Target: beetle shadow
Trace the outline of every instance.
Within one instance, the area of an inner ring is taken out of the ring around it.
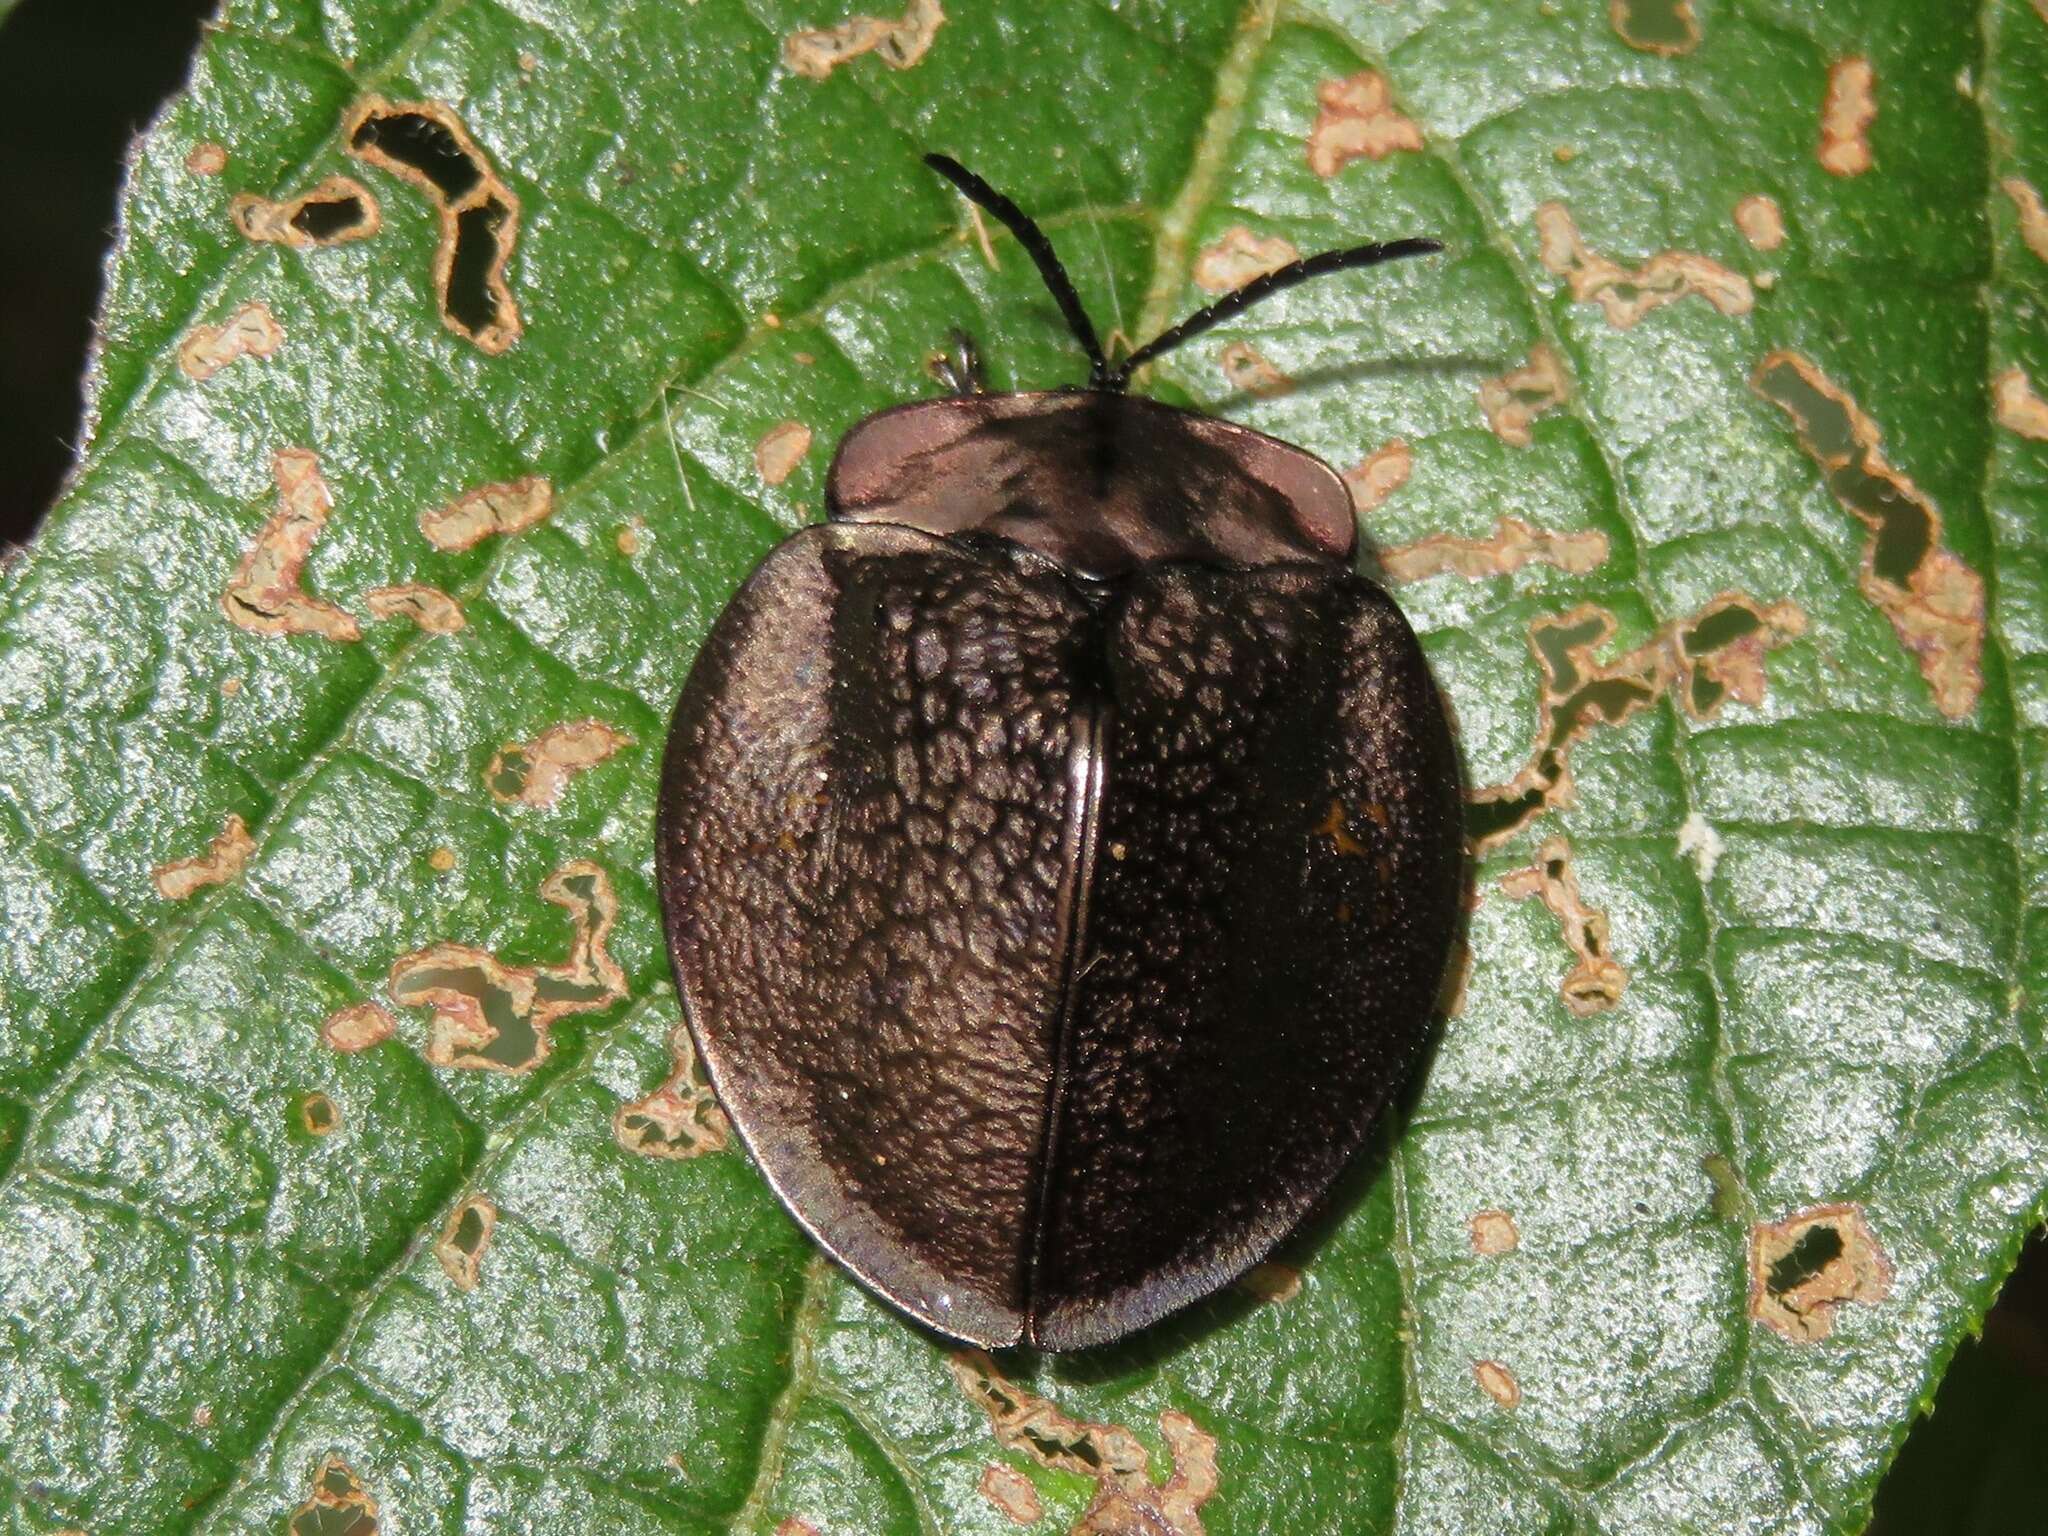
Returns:
[[[1310,369],[1289,378],[1289,393],[1298,394],[1375,380],[1468,377],[1474,380],[1497,376],[1519,364],[1515,358],[1466,354],[1443,356],[1378,358],[1331,364]],[[1272,397],[1241,389],[1215,398],[1203,409],[1218,415],[1250,408]]]
[[[1441,989],[1427,1040],[1412,1071],[1387,1106],[1370,1141],[1354,1155],[1321,1200],[1263,1261],[1309,1270],[1386,1172],[1390,1156],[1405,1134],[1423,1090],[1453,1009],[1459,1006],[1470,964],[1469,929],[1477,867],[1468,842],[1464,853],[1458,914]],[[1290,1304],[1256,1295],[1241,1278],[1208,1297],[1131,1337],[1091,1349],[1059,1354],[1037,1353],[1024,1346],[1002,1352],[1002,1358],[1016,1367],[1017,1379],[1028,1381],[1041,1373],[1068,1385],[1093,1385],[1157,1371],[1184,1352],[1265,1307]],[[1466,773],[1462,754],[1459,759],[1460,803],[1465,804]]]

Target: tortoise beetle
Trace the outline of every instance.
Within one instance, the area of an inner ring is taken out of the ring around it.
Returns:
[[[1015,204],[945,156],[929,163],[1019,237],[1092,364],[1089,388],[986,394],[970,355],[954,369],[959,393],[870,415],[844,436],[827,477],[830,520],[792,535],[762,561],[710,630],[673,713],[656,829],[660,887],[677,986],[715,1094],[797,1222],[871,1289],[938,1332],[985,1347],[1081,1348],[1114,1340],[1222,1287],[1265,1256],[1323,1196],[1422,1056],[1460,913],[1463,860],[1458,763],[1442,702],[1411,630],[1384,591],[1351,568],[1357,531],[1346,486],[1318,457],[1253,430],[1125,393],[1136,367],[1270,294],[1317,275],[1441,249],[1421,239],[1330,252],[1266,274],[1110,366],[1049,241]]]

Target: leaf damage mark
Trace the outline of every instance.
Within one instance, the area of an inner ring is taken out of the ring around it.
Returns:
[[[339,1129],[341,1125],[340,1109],[326,1093],[315,1091],[303,1095],[298,1102],[297,1109],[300,1126],[309,1136],[324,1137]]]
[[[238,877],[257,846],[240,815],[231,813],[226,818],[221,832],[211,839],[206,853],[161,864],[152,869],[152,881],[160,897],[169,901],[184,901],[205,888],[226,883]]]
[[[1676,850],[1680,856],[1693,860],[1701,885],[1712,884],[1720,857],[1725,851],[1725,845],[1716,829],[1696,810],[1677,829]]]
[[[436,1260],[450,1281],[462,1292],[474,1291],[478,1283],[482,1263],[490,1246],[499,1217],[498,1209],[488,1195],[476,1194],[465,1198],[451,1214],[433,1248]]]
[[[1600,304],[1610,326],[1628,330],[1651,311],[1689,296],[1701,297],[1726,316],[1748,315],[1755,301],[1750,280],[1703,255],[1675,250],[1661,251],[1633,270],[1593,251],[1584,242],[1569,210],[1557,201],[1540,204],[1534,212],[1541,261],[1554,275],[1565,279],[1574,302]]]
[[[1991,383],[1996,419],[2000,425],[2021,436],[2036,441],[2048,441],[2048,402],[2035,392],[2027,375],[2021,368],[2013,367],[1997,375]]]
[[[1558,532],[1537,529],[1518,518],[1504,516],[1497,520],[1491,537],[1479,540],[1438,533],[1382,552],[1381,565],[1391,580],[1406,583],[1452,573],[1469,581],[1510,574],[1530,564],[1547,564],[1573,574],[1583,574],[1600,566],[1609,556],[1607,535],[1597,530]]]
[[[554,510],[552,483],[544,476],[530,475],[514,481],[489,483],[469,490],[445,504],[422,513],[418,522],[423,534],[437,550],[450,553],[466,551],[490,536],[519,534],[547,519]]]
[[[1355,512],[1364,517],[1375,511],[1409,480],[1412,471],[1413,453],[1404,440],[1396,438],[1390,441],[1343,474],[1342,478],[1350,494]]]
[[[1532,346],[1525,365],[1481,382],[1478,397],[1489,428],[1508,445],[1519,448],[1531,447],[1534,418],[1564,403],[1569,396],[1569,381],[1556,350],[1540,341]]]
[[[1824,170],[1838,177],[1853,177],[1869,171],[1874,163],[1867,133],[1877,117],[1874,68],[1868,59],[1854,55],[1830,65],[1822,112],[1818,159]]]
[[[617,900],[608,874],[594,862],[578,859],[553,872],[540,887],[544,899],[569,911],[573,928],[566,960],[551,966],[510,966],[480,948],[443,941],[400,957],[392,966],[386,989],[396,1004],[433,1010],[425,1057],[433,1066],[526,1074],[548,1057],[552,1044],[549,1031],[563,1016],[606,1009],[627,996],[625,975],[606,947],[617,913]]]
[[[1194,282],[1206,292],[1220,294],[1235,291],[1258,277],[1301,259],[1299,250],[1283,238],[1257,236],[1247,226],[1232,225],[1216,242],[1202,249],[1193,269]]]
[[[902,16],[894,20],[858,14],[831,28],[795,31],[783,41],[783,61],[790,70],[811,79],[824,80],[840,65],[872,52],[891,70],[906,70],[917,64],[928,52],[945,17],[939,0],[910,0]]]
[[[2048,263],[2048,206],[2044,206],[2042,195],[2032,184],[2018,177],[2010,177],[2001,181],[2000,186],[2015,206],[2023,241],[2037,258]]]
[[[1792,418],[1802,447],[1821,469],[1835,500],[1870,531],[1859,569],[1859,589],[1888,617],[1900,641],[1914,656],[1942,714],[1961,719],[1973,712],[1983,685],[1981,663],[1986,611],[1983,579],[1942,544],[1942,514],[1912,480],[1885,461],[1880,429],[1849,395],[1801,354],[1780,350],[1765,357],[1751,377],[1752,389]]]
[[[379,1506],[347,1462],[338,1454],[328,1454],[313,1474],[309,1496],[296,1508],[287,1526],[291,1536],[376,1536],[379,1531]]]
[[[252,242],[281,244],[296,250],[328,247],[369,238],[381,229],[381,208],[369,190],[351,177],[334,174],[295,199],[271,200],[249,194],[238,195],[230,202],[229,215],[237,230]]]
[[[1519,1231],[1511,1215],[1499,1209],[1486,1209],[1474,1213],[1468,1223],[1470,1244],[1476,1254],[1486,1257],[1497,1257],[1514,1251],[1519,1245]]]
[[[807,453],[812,443],[813,435],[809,427],[798,421],[784,421],[770,428],[755,444],[753,455],[757,470],[764,482],[771,486],[778,486],[788,479]]]
[[[276,452],[272,470],[278,491],[278,507],[244,553],[220,600],[226,617],[240,628],[266,636],[315,635],[331,641],[350,642],[360,639],[359,623],[339,606],[306,592],[300,583],[304,565],[334,504],[314,453],[296,448]]]
[[[344,1054],[353,1054],[367,1050],[390,1038],[395,1031],[395,1021],[390,1013],[378,1003],[367,1000],[335,1010],[319,1026],[319,1039],[324,1046]]]
[[[784,1519],[776,1526],[774,1536],[822,1536],[817,1527],[805,1520],[792,1516]]]
[[[406,619],[428,633],[446,634],[466,628],[466,616],[459,601],[438,588],[423,583],[403,583],[377,587],[364,593],[364,601],[372,617],[378,620]]]
[[[1611,24],[1625,43],[1632,48],[1666,57],[1686,54],[1698,46],[1702,33],[1690,0],[1610,0],[1609,12]]]
[[[1300,1295],[1303,1285],[1303,1273],[1293,1266],[1273,1261],[1266,1261],[1252,1267],[1237,1282],[1239,1288],[1260,1302],[1276,1305],[1288,1302]]]
[[[679,1023],[671,1034],[671,1071],[661,1084],[645,1097],[622,1105],[613,1116],[614,1137],[622,1148],[637,1155],[681,1161],[722,1150],[730,1144],[730,1124],[698,1070],[695,1049],[686,1025]]]
[[[1124,1426],[1079,1421],[1061,1412],[1053,1403],[1008,1381],[988,1354],[968,1349],[949,1355],[948,1366],[962,1392],[986,1414],[998,1443],[1044,1467],[1095,1481],[1095,1497],[1071,1530],[1070,1536],[1204,1536],[1199,1510],[1217,1490],[1216,1440],[1183,1412],[1163,1410],[1158,1423],[1172,1461],[1173,1473],[1162,1483],[1153,1481],[1148,1453],[1136,1436]]]
[[[1290,393],[1294,387],[1293,381],[1267,359],[1251,344],[1242,340],[1229,343],[1222,349],[1219,360],[1225,378],[1234,390],[1259,398],[1276,398]]]
[[[1730,695],[1751,706],[1761,701],[1766,680],[1762,654],[1804,632],[1804,616],[1790,602],[1762,607],[1742,593],[1723,593],[1694,615],[1662,627],[1649,641],[1608,664],[1595,659],[1616,629],[1612,614],[1591,604],[1535,620],[1528,637],[1543,677],[1536,744],[1527,763],[1507,782],[1474,791],[1467,808],[1467,830],[1479,852],[1500,845],[1548,808],[1574,803],[1568,751],[1597,724],[1618,726],[1680,682],[1677,698],[1690,715],[1708,719]]]
[[[991,1506],[1012,1523],[1019,1526],[1033,1525],[1043,1518],[1044,1510],[1035,1487],[1027,1477],[1010,1467],[992,1463],[984,1467],[978,1486],[981,1495]]]
[[[1565,942],[1577,958],[1575,964],[1560,983],[1560,994],[1567,1009],[1577,1017],[1587,1017],[1609,1010],[1619,1003],[1627,986],[1628,972],[1612,958],[1608,920],[1603,911],[1589,907],[1580,894],[1568,840],[1560,836],[1547,839],[1539,848],[1531,864],[1503,875],[1498,883],[1506,897],[1518,901],[1539,897],[1558,921]]]
[[[1749,1315],[1794,1343],[1816,1343],[1830,1336],[1839,1307],[1847,1303],[1874,1305],[1888,1298],[1893,1277],[1892,1264],[1858,1204],[1840,1202],[1800,1210],[1775,1223],[1759,1222],[1751,1230]]]
[[[226,169],[229,157],[225,147],[216,142],[203,141],[194,145],[188,154],[184,163],[188,173],[196,176],[209,177],[218,175]]]
[[[1481,1389],[1503,1409],[1514,1410],[1521,1400],[1521,1388],[1513,1373],[1497,1362],[1484,1359],[1473,1362],[1474,1378]]]
[[[1384,75],[1369,69],[1343,79],[1326,80],[1318,86],[1319,111],[1307,140],[1307,159],[1316,176],[1327,178],[1335,175],[1355,159],[1368,158],[1376,162],[1400,151],[1419,151],[1425,146],[1419,126],[1395,107],[1390,87]]]
[[[601,763],[633,743],[630,736],[600,720],[586,719],[550,726],[529,741],[502,745],[485,770],[485,783],[493,797],[503,803],[546,809],[554,807],[571,777]]]
[[[258,301],[245,304],[221,325],[197,325],[178,347],[177,360],[181,373],[202,383],[245,356],[267,361],[284,343],[285,334],[268,308]]]
[[[520,230],[520,201],[502,180],[454,110],[442,101],[395,104],[373,94],[351,110],[343,126],[349,153],[408,182],[432,201],[439,216],[440,236],[432,270],[441,318],[447,328],[491,356],[503,353],[520,339],[524,323],[505,276]]]
[[[1766,252],[1774,251],[1784,244],[1786,232],[1781,210],[1775,200],[1764,194],[1755,194],[1744,198],[1736,205],[1733,217],[1738,230],[1753,248]]]

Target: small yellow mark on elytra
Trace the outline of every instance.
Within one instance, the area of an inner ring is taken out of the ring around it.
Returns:
[[[838,66],[871,52],[891,70],[910,69],[926,55],[946,18],[939,0],[910,0],[902,16],[893,20],[859,14],[830,28],[798,31],[785,38],[782,53],[785,66],[795,73],[818,81],[828,78]]]
[[[1341,800],[1333,798],[1325,818],[1313,831],[1315,836],[1330,838],[1334,853],[1340,856],[1364,856],[1369,850],[1351,835],[1347,816]]]
[[[1356,513],[1363,516],[1374,512],[1408,481],[1412,472],[1413,454],[1405,440],[1394,438],[1342,475]]]
[[[283,449],[273,456],[273,472],[278,491],[278,507],[244,553],[220,600],[226,617],[240,628],[266,636],[313,635],[332,641],[347,642],[361,638],[357,621],[337,605],[307,593],[300,584],[304,564],[332,509],[332,498],[314,454],[304,449]]]
[[[1869,171],[1874,163],[1867,133],[1877,117],[1874,69],[1869,60],[1860,56],[1841,59],[1830,66],[1823,104],[1818,158],[1824,170],[1837,177],[1852,177]]]
[[[473,547],[487,537],[517,534],[546,520],[554,510],[552,483],[544,476],[530,475],[513,481],[485,484],[466,491],[445,504],[422,513],[418,521],[422,532],[434,548],[446,552],[461,552]]]
[[[770,428],[757,442],[754,449],[754,457],[758,473],[767,484],[774,486],[782,484],[795,470],[810,448],[813,438],[811,428],[794,420],[782,422]]]
[[[1319,112],[1307,140],[1307,158],[1317,176],[1329,178],[1360,157],[1378,161],[1400,151],[1420,151],[1425,144],[1419,126],[1394,106],[1390,87],[1384,75],[1369,69],[1343,79],[1325,80],[1318,88]]]
[[[1194,266],[1193,276],[1196,284],[1208,293],[1219,294],[1235,291],[1256,278],[1300,259],[1299,250],[1283,238],[1258,236],[1242,224],[1230,226],[1217,241],[1201,251]]]
[[[1697,253],[1667,250],[1654,255],[1632,270],[1587,247],[1569,210],[1559,201],[1541,203],[1534,212],[1541,262],[1554,274],[1565,279],[1575,303],[1599,302],[1609,324],[1620,330],[1630,328],[1652,310],[1691,295],[1705,299],[1724,315],[1739,316],[1749,313],[1754,303],[1752,285],[1743,275]]]
[[[1502,1408],[1511,1410],[1517,1407],[1521,1399],[1521,1389],[1515,1376],[1508,1368],[1495,1361],[1484,1359],[1473,1362],[1474,1378],[1481,1389]]]
[[[255,850],[256,844],[239,814],[229,814],[220,833],[212,839],[206,853],[161,864],[152,869],[152,881],[159,895],[166,900],[179,901],[187,899],[202,889],[227,882],[238,876]]]

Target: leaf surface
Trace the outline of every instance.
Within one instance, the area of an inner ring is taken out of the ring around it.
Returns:
[[[124,201],[79,472],[33,547],[0,575],[0,1480],[10,1532],[779,1530],[784,1536],[1044,1530],[1849,1532],[1954,1345],[1982,1315],[2048,1188],[2041,1020],[2048,445],[2012,378],[2048,394],[2048,218],[2047,16],[2031,0],[1991,0],[1969,25],[1911,0],[1515,6],[1485,0],[967,5],[913,6],[832,67],[818,0],[235,2],[141,151]],[[1042,218],[1102,326],[1139,340],[1207,298],[1233,253],[1432,233],[1446,256],[1304,288],[1187,347],[1149,381],[1353,467],[1367,531],[1454,705],[1485,850],[1475,874],[1470,973],[1408,1124],[1259,1282],[1108,1353],[989,1363],[947,1353],[817,1260],[684,1078],[664,1100],[676,1017],[652,889],[650,816],[666,714],[704,629],[755,559],[818,510],[831,444],[863,414],[934,390],[924,364],[954,324],[978,335],[999,387],[1078,379],[1072,348],[1016,245],[988,244],[917,155],[953,152]],[[430,189],[360,150],[366,112],[438,121],[517,222],[500,302]],[[374,233],[324,244],[235,216],[235,199],[295,200],[340,176],[377,204]]]

